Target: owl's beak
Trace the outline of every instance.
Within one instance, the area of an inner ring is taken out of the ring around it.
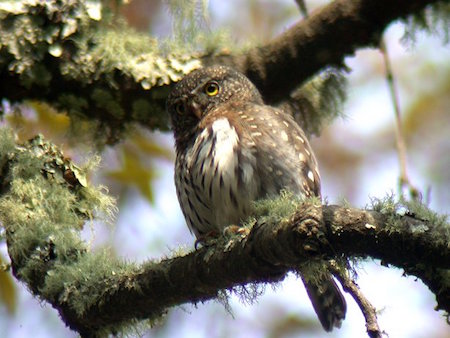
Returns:
[[[202,116],[202,112],[201,105],[197,102],[194,100],[190,100],[188,104],[189,106],[190,111],[200,120]]]

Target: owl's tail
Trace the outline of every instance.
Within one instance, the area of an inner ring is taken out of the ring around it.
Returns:
[[[345,319],[346,311],[346,302],[344,297],[330,274],[326,274],[319,282],[306,281],[305,278],[302,278],[305,285],[306,290],[311,301],[314,309],[323,327],[327,332],[332,331],[333,327],[341,328],[341,322]]]

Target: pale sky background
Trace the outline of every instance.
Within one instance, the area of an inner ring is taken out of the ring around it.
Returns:
[[[199,305],[195,308],[189,305],[177,308],[168,315],[168,325],[162,329],[155,329],[145,334],[146,337],[267,337],[267,327],[282,315],[316,318],[301,281],[291,275],[273,290],[269,285],[264,295],[254,305],[243,305],[234,296],[231,301],[234,319],[226,312],[223,306],[214,301]],[[119,254],[128,260],[142,261],[163,256],[180,246],[192,248],[194,240],[186,227],[177,202],[173,180],[173,163],[162,161],[157,163],[161,177],[154,182],[155,204],[151,205],[132,189],[117,218],[117,224],[114,230],[99,224],[96,228],[95,242],[97,246],[113,242]],[[380,311],[379,324],[391,337],[402,338],[443,337],[446,329],[450,337],[450,331],[441,314],[433,311],[435,304],[433,296],[420,281],[416,282],[412,277],[402,277],[402,270],[382,268],[378,262],[367,261],[360,266],[358,283],[366,296]],[[355,140],[362,139],[393,124],[392,106],[384,78],[372,76],[373,59],[381,59],[380,52],[368,49],[357,53],[356,57],[347,58],[347,65],[354,70],[350,74],[349,98],[345,106],[347,118],[336,121],[330,127],[332,132],[342,136],[340,141],[350,147],[362,147]],[[404,31],[400,24],[394,24],[387,30],[386,39],[394,70],[410,66],[410,71],[401,73],[399,82],[400,106],[407,106],[415,96],[414,91],[423,90],[423,86],[414,85],[412,79],[421,75],[414,69],[416,65],[431,59],[437,65],[445,65],[450,59],[450,48],[443,46],[441,39],[421,34],[415,46],[409,51],[398,42]],[[66,328],[51,307],[32,298],[25,289],[21,286],[17,316],[10,318],[4,308],[0,306],[0,336],[13,338],[26,337],[77,337],[74,333]],[[391,156],[380,158],[374,155],[374,159],[359,169],[363,177],[362,184],[356,188],[357,194],[350,201],[355,207],[364,207],[369,201],[369,197],[385,197],[387,192],[397,192],[398,164],[394,148]],[[347,318],[341,329],[329,334],[324,332],[314,337],[365,337],[364,318],[352,298],[346,295],[348,306]],[[238,0],[226,2],[210,1],[212,28],[227,24],[227,20],[240,18],[235,9]],[[408,158],[411,179],[421,190],[429,185],[423,172],[427,154]],[[330,203],[338,203],[343,196],[339,189],[339,183],[322,172],[322,191]],[[438,201],[431,199],[431,207],[440,212],[449,212],[448,200]],[[172,135],[158,133],[158,138],[169,144],[173,144]],[[294,16],[278,28],[281,32],[299,18]],[[282,337],[310,337],[312,332],[296,333]],[[295,1],[279,1],[279,7],[290,5]],[[1,249],[4,258],[7,254],[4,245]],[[88,238],[91,234],[87,230],[84,235]],[[366,76],[371,76],[370,81],[364,81]],[[265,6],[270,1],[261,1]],[[433,81],[425,78],[420,81]],[[108,156],[114,156],[110,150]]]

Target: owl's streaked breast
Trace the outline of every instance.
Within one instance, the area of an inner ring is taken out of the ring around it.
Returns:
[[[251,202],[257,198],[258,179],[255,175],[256,161],[254,150],[249,147],[242,147],[242,143],[236,130],[230,123],[228,119],[224,117],[216,120],[201,131],[191,146],[187,147],[184,153],[178,154],[176,165],[180,167],[178,171],[181,177],[176,180],[177,191],[182,209],[190,229],[198,236],[207,232],[220,230],[231,224],[238,224],[251,214]]]

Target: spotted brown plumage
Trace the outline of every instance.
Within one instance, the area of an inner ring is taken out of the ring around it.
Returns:
[[[230,68],[222,66],[213,66],[194,71],[178,83],[168,97],[167,108],[170,115],[175,138],[176,155],[175,181],[178,198],[189,229],[199,238],[211,232],[220,232],[226,227],[232,224],[237,225],[251,215],[253,202],[263,198],[278,196],[281,190],[287,190],[302,197],[320,196],[320,178],[317,162],[305,134],[292,117],[281,110],[264,104],[262,97],[254,85],[242,74]],[[335,326],[339,326],[345,316],[346,308],[345,301],[330,274],[322,279],[319,284],[304,282],[316,312],[324,328],[329,331]]]

